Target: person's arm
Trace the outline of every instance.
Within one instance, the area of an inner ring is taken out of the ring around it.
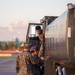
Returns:
[[[40,57],[44,57],[44,48],[43,50],[44,44],[44,35],[42,33],[40,36],[41,44],[38,56]]]
[[[33,64],[37,64],[41,62],[41,59],[37,56],[32,56],[31,54],[30,59],[31,63]]]

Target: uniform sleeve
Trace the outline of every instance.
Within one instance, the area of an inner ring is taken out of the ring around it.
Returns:
[[[30,58],[30,60],[32,64],[36,64],[40,63],[41,59],[37,56],[35,56],[35,57],[31,55]]]
[[[43,46],[41,45],[38,55],[39,57],[43,57],[43,51],[44,53],[43,49]]]
[[[19,71],[19,56],[18,54],[16,61],[16,73],[20,72]]]
[[[44,35],[42,34],[40,35],[39,36],[40,41],[41,40],[42,43],[43,41]]]
[[[44,48],[44,43],[45,39],[44,41],[44,35],[42,34],[40,35],[41,43],[41,44],[38,56],[41,57],[45,56],[44,55],[44,51],[43,46]]]

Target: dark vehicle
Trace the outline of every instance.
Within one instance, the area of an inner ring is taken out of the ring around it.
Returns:
[[[58,74],[59,75],[75,75],[75,6],[70,3],[69,5],[68,3],[68,10],[65,12],[51,23],[46,27],[45,34],[45,57],[47,58],[48,62],[46,62],[46,66],[48,66],[44,68],[46,68],[46,75],[49,75],[51,70],[49,69],[51,65],[50,61],[51,62],[53,63],[51,64],[55,64],[52,66],[55,66],[57,70]]]
[[[44,35],[45,34],[45,30],[46,26],[50,23],[56,18],[58,17],[56,16],[45,16],[44,18],[40,20],[40,23],[29,23],[27,32],[26,41],[30,42],[31,44],[31,46],[37,45],[40,46],[40,42],[37,34],[35,30],[35,28],[37,25],[40,26],[43,31]]]
[[[74,34],[75,30],[75,7],[74,5],[70,3],[69,5],[68,3],[68,10],[65,12],[60,16],[59,17],[55,16],[45,16],[41,21],[41,23],[29,23],[29,27],[28,28],[26,40],[31,43],[31,46],[37,45],[40,46],[40,42],[35,31],[35,26],[40,25],[43,30],[43,32],[45,35],[45,42],[44,40],[45,46],[45,54],[44,52],[45,56],[45,75],[75,75],[75,32]]]

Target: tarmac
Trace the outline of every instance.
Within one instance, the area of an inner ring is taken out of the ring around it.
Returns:
[[[10,58],[8,58],[4,59],[6,58],[1,58],[0,61],[0,75],[17,75],[16,70],[15,66],[16,68],[16,59]]]

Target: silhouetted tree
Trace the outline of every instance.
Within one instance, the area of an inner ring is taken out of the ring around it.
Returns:
[[[2,43],[0,41],[0,50],[2,50]]]
[[[8,48],[8,44],[5,42],[4,50],[7,50]]]

